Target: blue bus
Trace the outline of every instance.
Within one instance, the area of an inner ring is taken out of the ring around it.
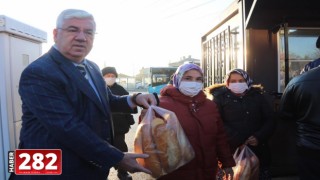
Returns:
[[[177,68],[178,67],[150,67],[149,70],[148,74],[149,74],[147,82],[148,82],[148,92],[150,93],[154,93],[160,94],[160,90],[164,87],[170,82],[171,78],[171,77],[175,72]]]

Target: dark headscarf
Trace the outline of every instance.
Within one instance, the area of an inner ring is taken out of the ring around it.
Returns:
[[[241,69],[233,69],[231,70],[226,74],[225,83],[227,83],[229,79],[231,74],[234,73],[240,74],[245,80],[248,86],[248,90],[249,89],[252,87],[253,81],[249,76],[247,72]]]

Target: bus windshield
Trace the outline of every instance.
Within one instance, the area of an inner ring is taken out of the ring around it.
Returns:
[[[171,79],[171,77],[175,72],[177,68],[175,67],[150,67],[150,83],[148,88],[148,92],[151,93],[155,93],[159,94],[161,89],[169,83]]]

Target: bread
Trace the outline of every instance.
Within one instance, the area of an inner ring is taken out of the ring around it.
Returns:
[[[164,169],[167,169],[168,167],[168,152],[167,154],[168,149],[167,136],[168,138],[166,127],[165,121],[159,118],[155,118],[152,122],[152,136],[154,140],[156,147],[156,148],[158,151],[158,156],[161,164]]]
[[[160,118],[154,118],[151,122],[151,124],[140,124],[137,130],[134,147],[136,153],[144,153],[149,155],[149,157],[145,159],[137,159],[139,164],[150,170],[152,172],[152,176],[156,178],[171,172],[175,170],[180,166],[184,164],[193,158],[195,154],[186,154],[186,151],[181,150],[181,147],[186,147],[187,139],[183,139],[179,145],[177,133],[177,129],[174,129],[168,125],[166,121]],[[182,156],[186,156],[183,159]],[[185,152],[184,154],[181,153]]]
[[[149,155],[149,157],[144,159],[138,158],[137,160],[139,164],[148,169],[152,172],[152,176],[156,178],[160,177],[163,174],[159,158],[158,159],[157,151],[155,147],[155,144],[150,134],[151,134],[151,129],[150,124],[141,124],[137,130],[137,132],[134,144],[134,149],[135,153],[144,153]]]
[[[179,145],[180,145],[177,138],[176,133],[176,132],[171,129],[169,129],[168,132],[168,166],[167,172],[171,172],[171,171],[176,169],[176,168],[179,164],[181,159],[182,153],[181,155],[181,150]]]
[[[175,131],[169,127],[166,126],[166,122],[163,120],[159,118],[155,118],[152,122],[152,135],[158,151],[158,156],[160,160],[161,165],[164,171],[168,173],[176,169],[181,159],[181,153],[177,136]]]

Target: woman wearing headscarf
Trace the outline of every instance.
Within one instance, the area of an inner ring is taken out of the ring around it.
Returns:
[[[173,111],[176,115],[189,141],[195,152],[195,158],[185,165],[170,173],[159,178],[161,180],[210,180],[214,180],[216,177],[218,161],[222,162],[222,167],[227,174],[233,175],[232,168],[235,164],[227,142],[227,138],[223,126],[221,118],[216,105],[208,99],[203,91],[203,71],[199,66],[190,63],[182,65],[178,68],[173,76],[173,85],[169,85],[162,89],[160,99],[160,107]]]
[[[205,89],[213,96],[213,100],[217,105],[220,111],[225,129],[227,133],[231,151],[233,153],[235,152],[236,148],[247,144],[251,150],[256,154],[260,162],[260,174],[259,172],[260,179],[271,179],[269,169],[270,159],[271,159],[268,145],[268,141],[274,129],[273,110],[263,95],[262,86],[260,85],[253,85],[253,81],[249,76],[247,72],[241,69],[232,69],[226,76],[224,84],[215,84]]]

